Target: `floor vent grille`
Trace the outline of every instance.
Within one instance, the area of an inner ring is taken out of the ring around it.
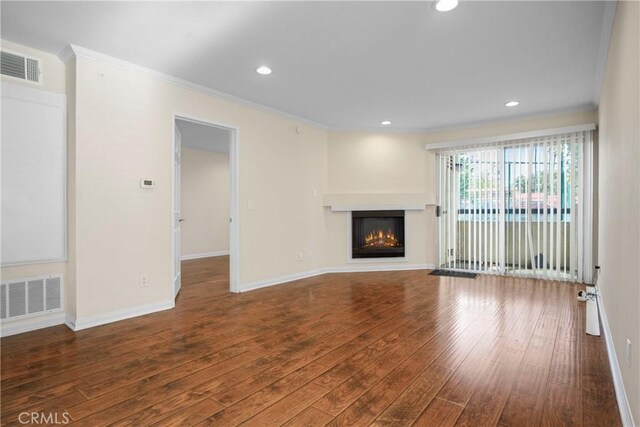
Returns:
[[[43,276],[37,277],[11,280],[4,282],[0,285],[0,320],[5,320],[23,318],[51,312],[62,311],[63,279],[61,276]]]

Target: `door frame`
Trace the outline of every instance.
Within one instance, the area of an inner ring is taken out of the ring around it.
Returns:
[[[203,125],[221,128],[229,130],[231,134],[230,143],[230,169],[231,179],[230,208],[230,240],[229,244],[230,254],[229,287],[230,292],[236,293],[240,292],[238,284],[239,280],[239,250],[240,246],[239,229],[239,152],[238,144],[239,138],[239,131],[237,127],[184,113],[175,112],[172,114],[171,135],[171,222],[170,226],[171,240],[171,294],[173,294],[174,261],[176,256],[175,251],[173,225],[176,219],[173,212],[176,178],[175,163],[173,159],[175,147],[175,129],[177,120],[181,120]]]
[[[173,290],[174,304],[181,287],[181,249],[179,254],[175,253],[176,248],[180,246],[176,242],[176,234],[180,240],[182,235],[181,230],[182,217],[181,212],[181,191],[179,191],[181,183],[182,151],[181,138],[181,133],[176,125],[173,134],[174,135],[173,166],[175,171],[173,175],[174,182],[172,186],[172,213],[173,217],[172,230],[172,247],[173,253],[172,264],[173,268],[172,272]],[[177,143],[180,140],[179,148]]]
[[[450,234],[450,230],[457,226],[457,199],[454,203],[455,212],[444,211],[445,205],[443,195],[443,190],[449,186],[448,188],[454,188],[454,184],[458,173],[454,161],[446,160],[446,167],[453,165],[448,177],[449,182],[445,184],[442,180],[443,166],[443,162],[439,156],[454,157],[445,153],[435,152],[436,189],[436,224],[438,236],[436,245],[437,249],[437,259],[436,268],[455,269],[455,257],[454,260],[454,268],[447,267],[451,257],[450,251],[454,251],[453,256],[457,257],[456,248],[452,243],[447,240],[448,248],[443,248],[443,238],[444,234]],[[448,224],[445,224],[445,215],[453,215],[454,221],[448,216]],[[451,208],[451,203],[449,203],[449,208]],[[444,251],[448,252],[444,256]],[[457,183],[455,187],[457,190]]]

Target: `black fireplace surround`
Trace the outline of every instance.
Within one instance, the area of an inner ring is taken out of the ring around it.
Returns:
[[[405,212],[402,210],[384,210],[380,211],[352,211],[352,259],[373,258],[382,258],[405,257],[405,233],[404,220]]]

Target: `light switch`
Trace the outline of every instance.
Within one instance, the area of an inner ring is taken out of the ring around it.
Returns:
[[[248,211],[254,211],[255,209],[254,201],[253,200],[249,200],[248,203]]]

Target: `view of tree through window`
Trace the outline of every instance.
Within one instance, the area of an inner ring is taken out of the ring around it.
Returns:
[[[444,268],[522,275],[552,276],[560,280],[580,277],[583,271],[581,254],[585,209],[580,198],[585,189],[582,163],[591,135],[587,131],[510,141],[500,145],[438,153],[439,255],[440,265]]]
[[[460,221],[471,220],[471,215],[479,215],[481,220],[496,220],[495,216],[498,212],[500,191],[503,191],[506,202],[506,215],[512,216],[511,220],[524,221],[528,212],[531,221],[544,221],[545,207],[548,221],[555,221],[555,215],[561,215],[561,221],[571,221],[571,196],[572,180],[577,175],[575,157],[569,144],[563,144],[558,147],[537,145],[503,148],[504,164],[504,181],[500,176],[501,172],[498,161],[499,153],[475,152],[462,153],[454,157],[459,198],[458,211]],[[570,173],[573,166],[574,174]]]

